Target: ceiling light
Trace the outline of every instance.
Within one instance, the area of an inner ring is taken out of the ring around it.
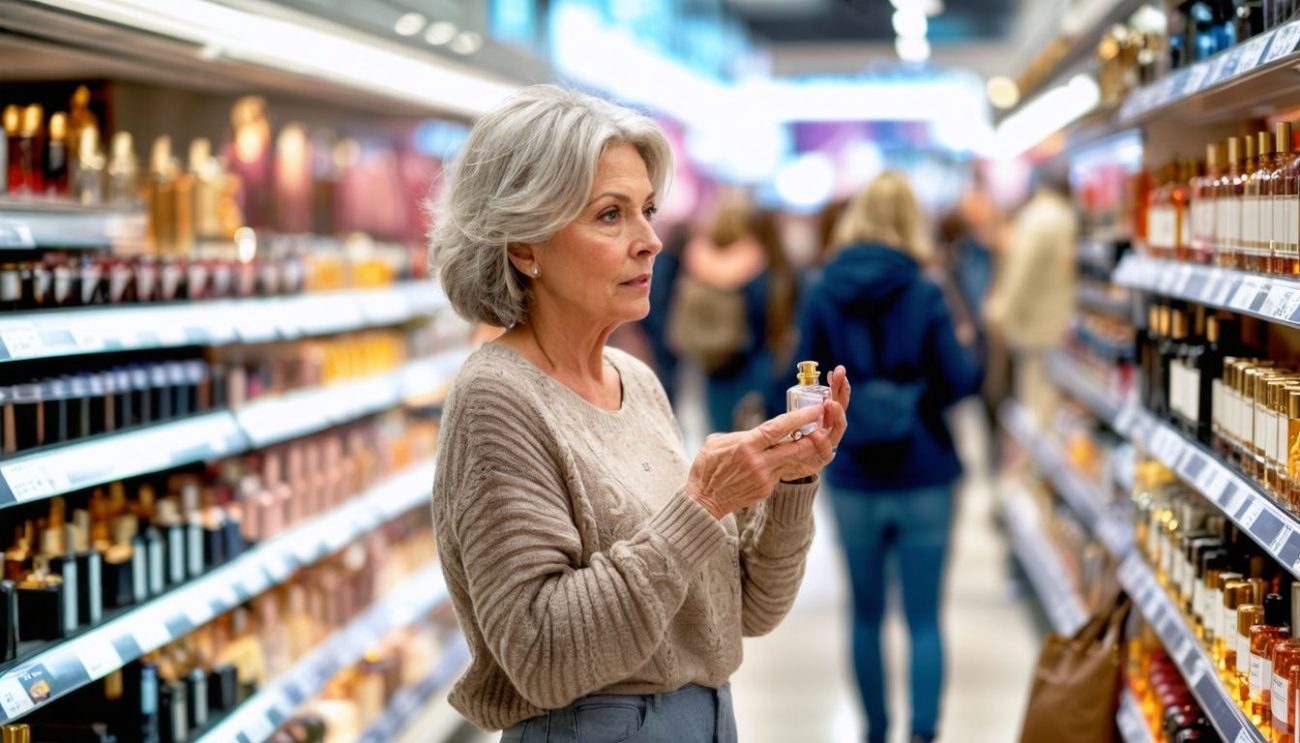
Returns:
[[[398,18],[394,25],[394,30],[398,35],[405,36],[414,36],[424,29],[426,22],[426,18],[419,13],[412,12],[405,14]]]
[[[424,36],[426,42],[432,45],[439,46],[447,44],[455,38],[458,32],[457,26],[453,23],[445,21],[439,21],[430,25]]]
[[[1095,108],[1100,100],[1100,89],[1096,81],[1084,72],[1077,75],[1066,84],[1058,86],[1042,94],[1002,121],[997,128],[994,155],[1005,158],[1014,157],[1030,149],[1051,135],[1060,131]]]
[[[986,94],[991,104],[998,109],[1008,109],[1014,107],[1019,102],[1019,92],[1018,85],[1011,79],[1005,76],[996,76],[989,79],[986,84]]]
[[[922,63],[929,59],[931,52],[930,44],[924,37],[916,38],[901,37],[895,40],[896,51],[900,59],[907,62]]]
[[[323,28],[300,20],[257,14],[207,0],[169,0],[165,4],[150,0],[36,0],[40,3],[154,34],[201,45],[220,45],[223,58],[325,80],[340,86],[468,116],[481,115],[521,88],[517,85],[474,70],[407,49],[394,42],[376,42],[373,37],[346,29]]]
[[[925,15],[918,9],[909,7],[895,11],[892,17],[893,30],[900,37],[906,39],[924,38],[928,30],[928,25]]]
[[[470,31],[459,33],[452,41],[449,48],[454,52],[464,55],[472,54],[480,49],[483,43],[483,39],[481,35]]]
[[[898,10],[911,9],[919,9],[928,17],[935,17],[943,14],[945,9],[943,0],[890,0],[893,7]]]

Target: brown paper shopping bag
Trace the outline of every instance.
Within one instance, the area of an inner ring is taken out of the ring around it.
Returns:
[[[1071,637],[1049,634],[1037,664],[1020,741],[1024,743],[1111,743],[1114,734],[1123,660],[1121,633],[1130,608],[1129,599],[1122,594],[1099,611]]]

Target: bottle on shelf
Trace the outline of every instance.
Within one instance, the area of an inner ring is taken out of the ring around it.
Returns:
[[[1242,140],[1236,136],[1227,140],[1227,156],[1225,173],[1217,180],[1215,201],[1216,207],[1217,265],[1226,268],[1244,268],[1240,253],[1241,199],[1244,194],[1245,184]]]
[[[1217,246],[1215,227],[1216,204],[1215,199],[1215,182],[1221,176],[1220,163],[1220,146],[1210,143],[1206,149],[1205,173],[1199,174],[1193,169],[1194,176],[1191,181],[1189,210],[1191,223],[1190,260],[1199,264],[1213,264]]]
[[[69,186],[69,162],[67,116],[64,112],[55,112],[50,118],[48,126],[48,137],[43,166],[43,181],[46,195],[57,198],[67,197]]]
[[[1278,122],[1275,127],[1274,142],[1277,151],[1271,176],[1273,261],[1272,273],[1284,276],[1300,276],[1300,162],[1293,151],[1292,128],[1290,122]]]
[[[11,179],[9,192],[19,196],[34,196],[44,193],[45,150],[44,119],[43,107],[33,103],[22,110],[21,125],[17,135],[16,164],[11,162],[11,174],[17,173],[17,181]]]
[[[1273,259],[1269,253],[1269,246],[1272,241],[1272,176],[1275,159],[1271,133],[1259,132],[1255,137],[1247,138],[1249,159],[1253,161],[1254,166],[1247,179],[1241,202],[1241,222],[1240,251],[1245,258],[1245,270],[1257,273],[1268,273]]]
[[[1264,600],[1264,623],[1252,627],[1250,631],[1250,716],[1254,724],[1267,733],[1272,726],[1272,649],[1276,643],[1291,637],[1291,628],[1288,622],[1289,607],[1282,594],[1268,594]]]
[[[1272,740],[1276,743],[1294,743],[1293,719],[1295,708],[1295,701],[1291,692],[1291,679],[1300,667],[1300,638],[1294,634],[1295,628],[1300,627],[1300,581],[1291,585],[1291,625],[1293,634],[1286,639],[1275,642],[1272,649],[1272,691],[1271,698],[1272,722]]]

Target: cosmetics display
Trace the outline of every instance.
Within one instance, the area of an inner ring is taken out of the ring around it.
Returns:
[[[29,716],[23,723],[30,725],[36,740],[132,740],[171,743],[194,740],[327,640],[336,628],[345,626],[369,606],[433,560],[431,528],[426,515],[416,512],[388,524],[315,565],[294,574],[284,584],[194,629],[190,633]],[[309,710],[333,712],[327,721],[344,730],[343,709],[355,709],[359,723],[377,716],[389,698],[414,675],[427,672],[444,643],[435,629],[423,628],[399,633],[373,648],[361,665],[339,678]]]
[[[1125,681],[1138,701],[1139,708],[1152,740],[1168,743],[1189,743],[1193,741],[1214,741],[1219,739],[1180,671],[1148,623],[1139,619],[1139,629],[1131,636],[1127,649]]]

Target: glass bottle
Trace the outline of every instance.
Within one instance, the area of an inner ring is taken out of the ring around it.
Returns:
[[[798,365],[797,385],[793,386],[787,390],[787,411],[793,411],[812,406],[819,406],[830,397],[831,391],[829,387],[818,383],[820,375],[817,361],[800,361]],[[811,434],[818,428],[818,424],[814,422],[801,427],[795,434],[796,439]]]
[[[1271,206],[1272,173],[1274,168],[1274,156],[1271,133],[1259,132],[1256,137],[1246,140],[1255,143],[1256,155],[1254,168],[1248,177],[1242,202],[1241,237],[1242,252],[1247,256],[1247,270],[1257,273],[1267,273],[1270,269],[1272,260],[1269,251],[1269,244],[1272,238],[1272,213],[1266,210],[1266,206]]]
[[[10,104],[3,109],[2,122],[5,135],[5,156],[6,168],[4,173],[0,174],[4,177],[5,185],[3,192],[14,193],[20,186],[22,179],[19,169],[19,153],[18,148],[22,114],[19,106]]]
[[[1279,260],[1275,260],[1274,271],[1279,274],[1289,276],[1300,276],[1300,160],[1294,152],[1291,123],[1279,122],[1275,128],[1275,144],[1278,151],[1275,162],[1276,168],[1273,175],[1273,190],[1274,208],[1273,212],[1275,240],[1278,244]]]
[[[1158,168],[1155,174],[1153,186],[1147,194],[1146,209],[1147,253],[1157,259],[1169,259],[1173,257],[1173,248],[1171,236],[1171,183],[1173,179],[1169,163]]]
[[[1232,137],[1227,140],[1227,154],[1226,167],[1216,186],[1216,227],[1218,247],[1218,265],[1227,268],[1241,268],[1238,255],[1240,231],[1240,200],[1244,192],[1245,181],[1242,175],[1242,148],[1241,139]]]
[[[1300,638],[1293,635],[1287,639],[1276,642],[1272,650],[1272,691],[1270,703],[1272,714],[1272,738],[1275,743],[1294,743],[1294,732],[1292,725],[1295,708],[1295,701],[1291,693],[1290,680],[1292,671],[1300,667]],[[1291,626],[1293,631],[1300,626],[1300,583],[1293,583],[1291,587]]]
[[[43,166],[43,174],[45,193],[50,196],[63,197],[67,195],[69,184],[69,160],[67,134],[67,115],[61,111],[50,116],[48,131],[48,139]]]
[[[111,143],[111,155],[108,165],[108,188],[109,202],[114,205],[123,206],[133,206],[139,202],[138,165],[133,148],[133,141],[129,132],[119,131],[114,134]]]
[[[1250,632],[1253,627],[1264,624],[1264,610],[1262,605],[1253,603],[1240,605],[1237,612],[1237,627],[1238,631],[1235,674],[1231,686],[1234,698],[1242,710],[1250,712],[1250,664],[1251,660],[1250,641]]]
[[[1194,176],[1191,180],[1189,209],[1191,222],[1191,261],[1201,264],[1213,263],[1215,250],[1215,229],[1214,224],[1215,196],[1214,183],[1219,174],[1219,148],[1211,143],[1206,149],[1206,159],[1205,172],[1201,174],[1194,171]]]
[[[1264,598],[1264,623],[1251,627],[1250,634],[1250,716],[1254,724],[1266,733],[1271,727],[1272,715],[1271,710],[1272,648],[1275,643],[1290,637],[1291,629],[1287,622],[1288,608],[1282,594],[1270,594]]]
[[[1249,581],[1244,579],[1232,581],[1225,585],[1224,592],[1223,615],[1220,625],[1221,630],[1217,655],[1220,660],[1219,669],[1221,677],[1230,689],[1234,689],[1238,664],[1238,610],[1240,606],[1248,605],[1253,597],[1253,590]]]
[[[43,110],[41,106],[33,104],[23,109],[21,126],[17,141],[17,162],[19,179],[16,189],[11,182],[11,192],[28,196],[41,194],[44,190],[44,150],[45,142],[43,126]]]
[[[1288,391],[1287,400],[1287,422],[1288,434],[1285,445],[1287,478],[1285,503],[1293,513],[1300,512],[1300,389],[1293,389]]]
[[[92,126],[81,128],[76,157],[73,162],[72,191],[73,198],[82,204],[97,205],[103,201],[104,157],[100,150],[98,130]]]

